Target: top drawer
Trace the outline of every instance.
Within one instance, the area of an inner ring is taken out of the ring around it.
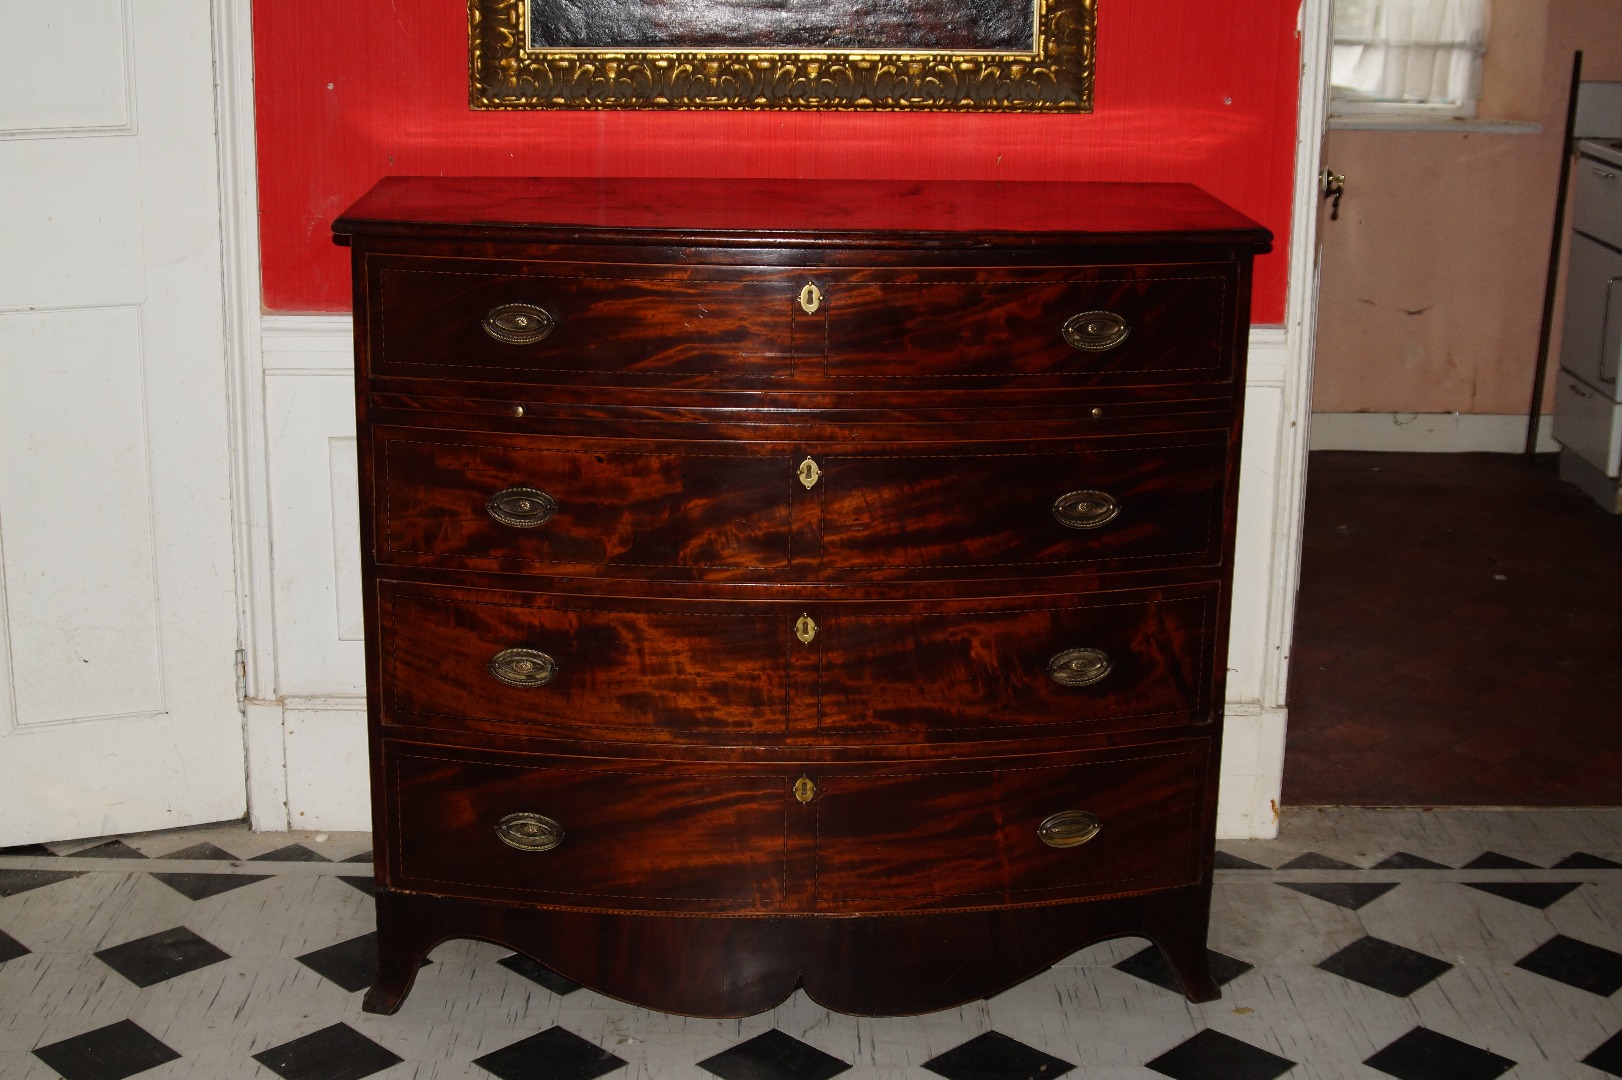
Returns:
[[[375,308],[369,332],[368,369],[374,377],[646,386],[775,386],[813,390],[887,389],[900,384],[962,389],[1221,382],[1233,377],[1232,318],[1241,283],[1232,264],[1134,266],[790,269],[706,265],[665,266],[373,256],[367,264]]]

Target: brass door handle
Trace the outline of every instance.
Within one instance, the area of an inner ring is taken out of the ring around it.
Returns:
[[[1088,311],[1071,316],[1061,327],[1061,335],[1067,343],[1078,350],[1096,352],[1106,351],[1119,345],[1129,336],[1131,328],[1122,316],[1108,311]]]
[[[489,336],[500,342],[516,345],[534,344],[546,338],[556,326],[556,320],[548,311],[536,305],[520,302],[513,302],[496,306],[482,319],[482,327]]]
[[[528,486],[513,486],[497,492],[489,497],[485,504],[486,513],[500,524],[522,529],[537,527],[551,520],[557,510],[557,502],[547,492]]]
[[[1090,812],[1073,810],[1056,813],[1045,819],[1037,828],[1038,839],[1050,847],[1061,849],[1077,847],[1093,839],[1102,828],[1098,818]]]
[[[1346,175],[1335,173],[1326,166],[1320,176],[1322,197],[1331,201],[1331,207],[1330,220],[1337,220],[1341,201],[1345,191]]]
[[[558,667],[553,657],[541,651],[527,648],[507,648],[495,654],[487,664],[487,669],[492,676],[504,684],[519,688],[529,688],[542,686],[550,682],[556,675]]]
[[[1083,687],[1099,683],[1112,673],[1114,664],[1108,655],[1100,649],[1083,647],[1064,650],[1051,658],[1047,668],[1048,674],[1053,681],[1064,687]]]
[[[523,851],[542,852],[557,848],[564,839],[564,830],[556,820],[541,814],[529,812],[516,812],[502,817],[494,828],[499,839],[510,847]]]
[[[1120,512],[1120,505],[1110,494],[1096,490],[1083,489],[1066,493],[1053,502],[1051,511],[1055,519],[1067,528],[1082,530],[1098,528],[1117,517]]]

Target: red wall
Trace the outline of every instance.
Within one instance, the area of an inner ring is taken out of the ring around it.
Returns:
[[[385,174],[719,176],[848,178],[854,200],[866,178],[959,178],[1169,180],[1196,182],[1275,231],[1275,249],[1258,263],[1253,317],[1260,323],[1282,323],[1297,100],[1297,0],[1250,0],[1235,4],[1164,0],[1100,0],[1094,114],[1077,116],[737,113],[472,112],[467,106],[466,2],[452,0],[257,0],[254,13],[264,295],[267,308],[284,311],[336,311],[350,306],[346,252],[330,243],[329,225],[338,212]]]

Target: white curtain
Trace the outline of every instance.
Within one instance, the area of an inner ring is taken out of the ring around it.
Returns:
[[[1488,19],[1488,0],[1335,0],[1331,82],[1337,97],[1352,100],[1460,105],[1470,107],[1479,96],[1480,60],[1485,51]]]

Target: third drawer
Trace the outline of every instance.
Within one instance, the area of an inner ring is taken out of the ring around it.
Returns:
[[[867,601],[815,602],[662,600],[460,589],[382,581],[378,587],[378,647],[383,720],[388,725],[645,741],[726,739],[744,736],[813,741],[823,736],[962,740],[1014,738],[1063,732],[1161,728],[1208,721],[1221,594],[1216,583],[1071,595],[926,602]]]

